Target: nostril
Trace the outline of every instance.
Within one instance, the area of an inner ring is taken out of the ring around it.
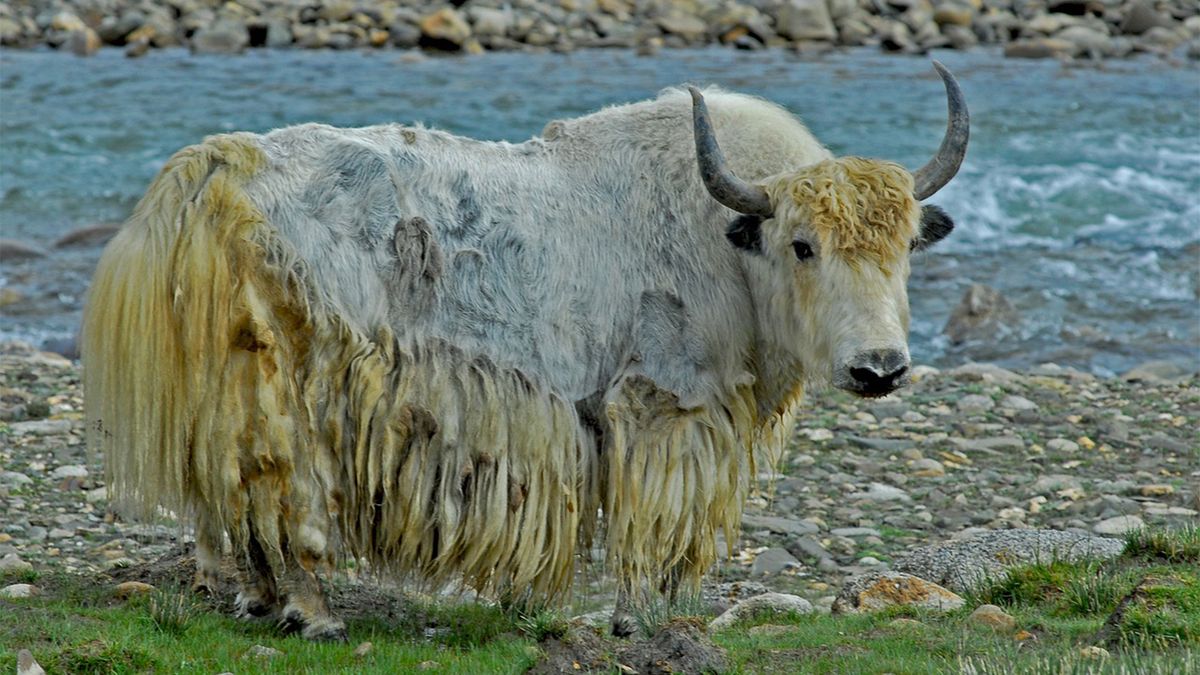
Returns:
[[[881,379],[877,373],[873,369],[862,367],[855,367],[850,370],[851,376],[858,382],[862,384],[869,385],[878,383]]]
[[[885,384],[890,384],[898,380],[906,374],[908,370],[908,366],[904,365],[889,373],[881,374],[874,369],[867,367],[857,367],[851,368],[850,373],[854,380],[861,384],[871,386]]]

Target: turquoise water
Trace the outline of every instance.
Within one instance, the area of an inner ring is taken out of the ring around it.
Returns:
[[[345,126],[417,121],[466,135],[520,141],[538,133],[547,121],[653,95],[663,87],[686,82],[713,83],[771,98],[795,111],[837,153],[884,157],[917,167],[935,150],[944,124],[944,97],[928,61],[855,50],[807,62],[781,51],[748,52],[713,50],[663,52],[649,59],[619,50],[564,55],[491,54],[468,58],[420,58],[389,52],[252,52],[240,57],[193,57],[182,51],[155,52],[133,61],[111,49],[87,60],[45,51],[0,51],[0,236],[45,246],[77,226],[123,220],[169,154],[212,133],[236,130],[260,131],[309,120]],[[972,110],[973,138],[967,161],[956,180],[931,200],[952,213],[960,226],[948,240],[916,261],[912,283],[914,358],[945,366],[973,358],[1019,366],[1054,361],[1108,374],[1157,357],[1200,368],[1200,72],[1152,58],[1070,69],[1055,62],[1005,60],[990,52],[936,54],[958,75]],[[35,340],[72,335],[96,251],[58,252],[38,262],[1,263],[0,282],[30,300],[0,311],[0,336]],[[1013,329],[966,345],[950,346],[939,331],[971,282],[995,286],[1017,307],[1022,319]]]

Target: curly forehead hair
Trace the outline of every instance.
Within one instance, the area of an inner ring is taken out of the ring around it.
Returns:
[[[776,205],[776,216],[784,223],[807,223],[816,231],[822,251],[836,251],[851,263],[866,259],[883,268],[906,253],[916,233],[921,209],[913,194],[913,178],[907,170],[895,163],[856,157],[845,157],[823,161],[765,185],[772,203]]]

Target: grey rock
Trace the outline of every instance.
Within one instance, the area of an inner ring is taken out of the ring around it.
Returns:
[[[761,595],[757,595],[735,605],[709,623],[709,632],[714,633],[725,629],[736,623],[739,619],[749,617],[761,612],[808,614],[814,611],[812,604],[806,600],[794,595],[778,593],[766,593]]]
[[[13,599],[24,598],[29,598],[36,595],[41,591],[36,586],[29,584],[12,584],[0,589],[0,598],[9,598]]]
[[[1121,375],[1121,379],[1130,382],[1141,382],[1156,383],[1173,382],[1185,379],[1197,372],[1174,362],[1161,360],[1156,360],[1143,363]]]
[[[788,551],[800,559],[809,559],[819,561],[831,557],[831,554],[815,539],[809,536],[801,536],[787,546]]]
[[[65,465],[59,467],[52,472],[50,477],[55,480],[62,480],[68,478],[86,478],[89,474],[88,470],[83,465]]]
[[[416,47],[419,43],[421,36],[421,31],[417,26],[404,22],[397,22],[388,27],[390,43],[395,47],[403,49],[408,49]]]
[[[1064,474],[1050,474],[1039,477],[1030,488],[1033,493],[1040,494],[1051,494],[1066,489],[1080,489],[1082,485],[1081,481],[1075,476]]]
[[[892,571],[877,571],[850,578],[843,586],[832,606],[833,614],[854,614],[875,612],[895,607],[906,606],[941,612],[951,611],[965,605],[964,599],[946,588],[914,575]]]
[[[61,434],[69,432],[73,426],[72,421],[63,419],[55,420],[44,419],[13,423],[9,425],[10,431],[15,435],[47,436]]]
[[[959,411],[967,413],[988,411],[994,407],[995,403],[990,397],[976,394],[969,394],[961,397],[955,404]]]
[[[963,452],[996,455],[1023,450],[1025,446],[1023,439],[1015,436],[998,436],[992,437],[970,439],[958,438],[949,439],[950,443]]]
[[[34,658],[31,652],[27,649],[22,649],[18,652],[17,669],[17,675],[45,675],[46,672]]]
[[[0,558],[0,573],[21,572],[31,571],[33,568],[32,564],[23,560],[15,553],[9,553]]]
[[[989,580],[999,578],[1009,569],[1019,565],[1056,560],[1073,561],[1088,559],[1102,560],[1119,556],[1125,547],[1124,541],[1075,531],[1030,529],[990,531],[968,538],[918,548],[894,564],[893,570],[913,574],[960,593],[973,590]]]
[[[34,481],[24,473],[13,471],[0,472],[0,485],[5,485],[11,487],[17,487],[30,484]]]
[[[1024,397],[1016,395],[1009,395],[1000,402],[1000,408],[1022,411],[1029,410],[1036,410],[1039,408],[1038,404]]]
[[[193,53],[202,54],[232,54],[241,53],[249,45],[249,34],[246,24],[239,20],[228,18],[223,18],[206,27],[201,28],[193,35],[190,46]]]
[[[786,38],[798,41],[832,41],[838,36],[826,0],[785,0],[774,12],[776,33]]]
[[[1132,531],[1144,528],[1145,524],[1139,516],[1133,515],[1125,515],[1109,518],[1095,524],[1092,529],[1095,533],[1103,535],[1123,535]]]
[[[780,548],[769,548],[756,556],[751,569],[751,575],[755,577],[770,576],[777,574],[788,568],[798,565],[799,561],[787,550]]]
[[[765,529],[777,533],[798,536],[818,533],[819,529],[815,524],[807,521],[771,516],[765,516],[748,514],[743,517],[742,524],[744,529]]]
[[[1003,52],[1005,57],[1016,58],[1063,58],[1072,57],[1077,51],[1077,46],[1071,42],[1056,38],[1025,38],[1006,44]]]
[[[873,528],[865,527],[844,527],[831,530],[831,534],[839,536],[852,537],[881,536],[879,531]]]
[[[871,483],[867,491],[849,494],[846,498],[850,500],[864,500],[877,502],[898,501],[911,501],[911,497],[902,489],[880,483]]]
[[[862,448],[887,452],[899,452],[914,447],[914,442],[909,439],[887,439],[864,437],[850,436],[846,439],[852,444]]]
[[[706,35],[708,28],[705,22],[694,16],[681,13],[675,13],[656,19],[656,23],[665,33],[679,36],[688,41],[697,41]]]
[[[1055,39],[1063,40],[1076,45],[1076,54],[1083,54],[1096,58],[1110,55],[1114,50],[1112,40],[1108,35],[1088,26],[1077,25],[1068,27],[1054,35]]]
[[[1128,6],[1124,17],[1120,24],[1120,31],[1125,34],[1140,35],[1156,27],[1170,28],[1176,23],[1170,16],[1162,13],[1157,10],[1154,3],[1149,0],[1137,0]]]
[[[268,660],[277,657],[282,656],[283,652],[273,648],[256,644],[247,650],[243,658],[252,658]]]

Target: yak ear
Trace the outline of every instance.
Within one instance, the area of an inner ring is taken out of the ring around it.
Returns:
[[[921,208],[920,232],[917,238],[913,241],[912,250],[917,251],[923,250],[931,246],[947,236],[953,229],[955,224],[948,214],[938,206],[926,205]]]
[[[763,254],[761,234],[761,225],[763,217],[755,215],[741,215],[730,224],[726,232],[726,238],[736,247],[750,253],[759,255]]]

